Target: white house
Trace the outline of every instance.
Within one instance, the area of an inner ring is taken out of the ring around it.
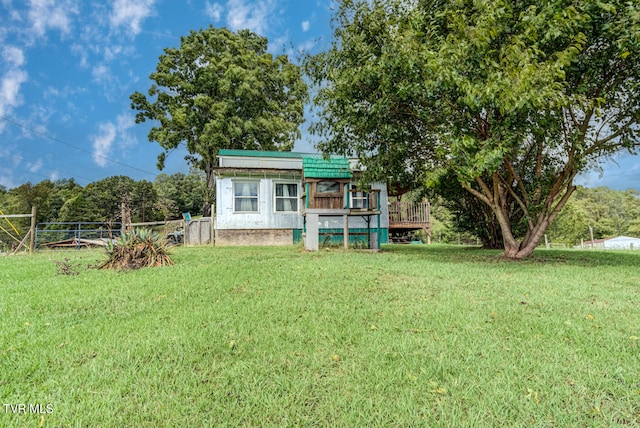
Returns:
[[[358,242],[375,247],[388,242],[389,219],[387,189],[385,183],[375,183],[364,189],[356,187],[359,174],[356,160],[339,157],[325,159],[319,154],[234,150],[221,150],[218,156],[220,165],[216,169],[216,219],[214,230],[216,245],[285,245],[300,242],[307,236],[307,248],[316,250],[319,244],[343,242],[343,237],[346,231],[350,245]]]

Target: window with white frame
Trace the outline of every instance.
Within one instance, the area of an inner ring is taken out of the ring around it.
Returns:
[[[351,207],[355,209],[365,209],[369,208],[369,196],[368,192],[364,191],[356,191],[350,192],[351,198]]]
[[[258,212],[258,202],[259,182],[255,181],[236,181],[233,183],[234,201],[234,212]]]
[[[275,182],[275,212],[298,212],[298,183],[279,183]]]

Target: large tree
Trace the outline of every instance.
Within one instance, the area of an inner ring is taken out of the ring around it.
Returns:
[[[148,97],[138,91],[131,95],[132,108],[138,111],[135,122],[155,121],[160,124],[151,128],[148,136],[150,141],[159,143],[164,150],[158,158],[158,168],[163,169],[166,154],[184,143],[188,152],[187,162],[205,172],[208,192],[204,215],[208,215],[213,196],[213,169],[216,165],[216,157],[220,149],[289,150],[300,135],[299,126],[303,120],[303,110],[307,97],[307,88],[301,76],[300,67],[291,63],[285,55],[274,56],[267,52],[267,39],[247,30],[234,33],[224,28],[209,27],[182,37],[180,48],[166,48],[150,78],[154,83],[148,91]]]
[[[304,66],[318,88],[314,101],[321,117],[312,130],[328,138],[319,148],[328,152],[354,153],[367,167],[367,175],[377,179],[403,175],[405,179],[425,180],[425,174],[445,173],[452,170],[459,185],[489,208],[500,228],[506,258],[522,258],[532,253],[545,231],[575,190],[574,179],[577,174],[626,149],[635,154],[639,144],[640,100],[640,7],[637,2],[622,0],[344,0],[334,19],[334,43],[328,51],[308,58]],[[512,218],[521,219],[522,225],[511,223]]]

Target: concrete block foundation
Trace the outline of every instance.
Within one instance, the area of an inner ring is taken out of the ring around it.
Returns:
[[[293,244],[293,229],[219,229],[215,231],[215,245],[220,246],[280,246]]]

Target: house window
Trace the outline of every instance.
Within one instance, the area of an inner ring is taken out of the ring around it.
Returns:
[[[234,212],[258,212],[258,182],[233,182],[234,200]]]
[[[298,212],[298,187],[297,183],[275,183],[275,212]]]
[[[365,209],[369,208],[369,196],[368,192],[362,191],[355,192],[350,192],[351,196],[351,207],[355,209]]]
[[[319,193],[340,193],[341,189],[340,188],[340,183],[339,183],[335,181],[321,181],[316,184],[316,192]]]

